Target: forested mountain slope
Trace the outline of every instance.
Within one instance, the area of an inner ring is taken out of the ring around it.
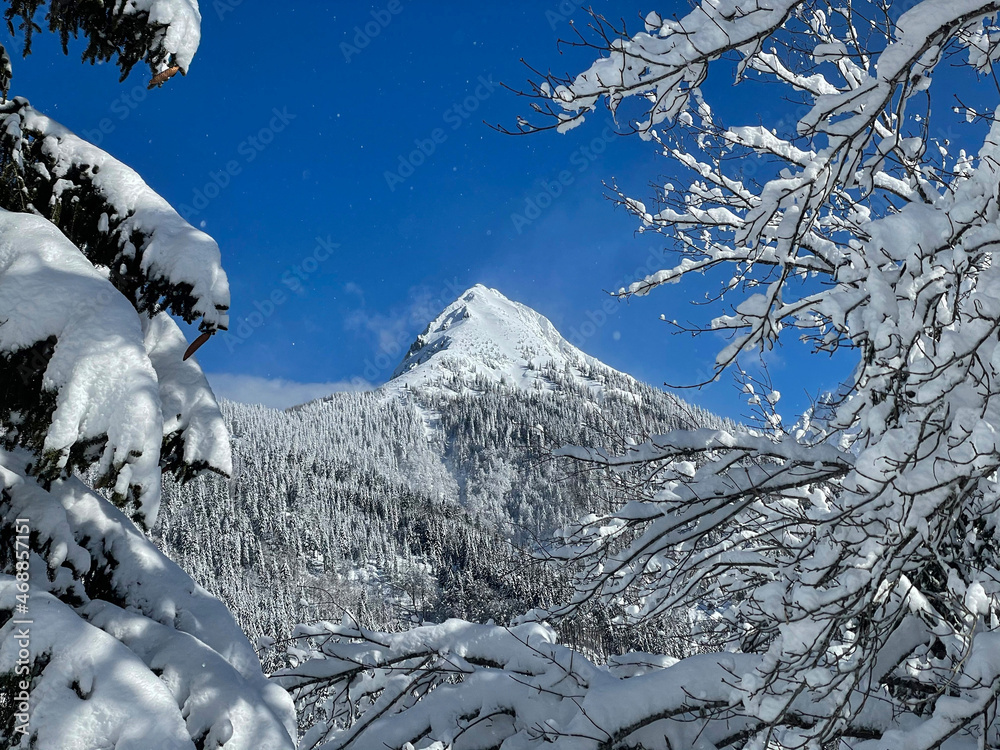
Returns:
[[[523,550],[562,522],[605,505],[615,490],[600,474],[567,475],[567,466],[545,459],[545,448],[566,443],[593,445],[682,426],[721,424],[720,419],[600,363],[566,342],[545,317],[479,285],[448,307],[416,341],[391,381],[373,392],[341,393],[285,411],[234,403],[222,405],[234,441],[233,479],[204,478],[182,486],[167,484],[156,539],[167,553],[231,606],[250,637],[284,635],[294,623],[319,617],[339,619],[346,609],[370,627],[396,627],[404,620],[459,617],[499,622],[559,595],[559,582],[527,558]],[[592,640],[611,636],[592,633],[581,635]]]

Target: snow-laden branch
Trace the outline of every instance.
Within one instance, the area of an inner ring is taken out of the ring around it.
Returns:
[[[163,434],[156,376],[146,355],[141,329],[133,308],[52,224],[40,217],[0,211],[0,349],[4,353],[21,353],[51,341],[49,357],[23,361],[18,368],[9,367],[6,379],[25,389],[36,385],[53,401],[42,444],[32,446],[42,455],[38,473],[51,479],[67,469],[75,447],[106,439],[98,470],[120,498],[125,498],[133,486],[144,499],[146,514],[155,519],[160,487],[159,449]],[[51,290],[59,289],[64,302],[54,306],[51,296]],[[24,423],[20,426],[28,436],[39,427]],[[110,378],[114,387],[96,387]],[[17,407],[15,398],[6,408]]]
[[[264,679],[258,658],[223,603],[208,594],[165,556],[119,511],[76,478],[54,482],[50,490],[43,489],[23,469],[31,457],[22,451],[0,451],[0,516],[6,529],[25,529],[23,543],[15,547],[13,535],[1,558],[13,571],[16,549],[26,552],[29,576],[0,575],[0,672],[12,673],[19,659],[18,631],[29,618],[31,657],[30,723],[38,746],[55,750],[82,747],[147,748],[154,737],[158,747],[192,750],[195,741],[231,750],[292,750],[295,729],[292,707],[284,691]],[[26,602],[30,616],[18,608]],[[31,586],[20,586],[26,576]]]
[[[0,183],[0,372],[5,385],[5,400],[0,413],[17,427],[5,437],[6,444],[28,446],[39,453],[33,471],[46,480],[97,464],[98,480],[112,488],[117,500],[138,499],[140,513],[151,525],[155,520],[163,467],[184,479],[208,469],[227,474],[231,469],[228,438],[214,397],[195,360],[182,361],[188,345],[168,311],[211,332],[228,325],[229,289],[216,242],[190,225],[130,169],[30,107],[22,98],[0,105],[0,161],[5,177]]]
[[[31,107],[25,99],[18,98],[0,107],[0,161],[13,176],[3,191],[3,205],[10,210],[34,211],[53,221],[84,253],[92,263],[109,269],[109,278],[140,310],[154,314],[164,307],[188,322],[200,321],[203,330],[212,331],[228,327],[229,288],[216,241],[189,224],[160,196],[148,187],[136,172]]]
[[[186,73],[200,44],[202,19],[197,0],[132,0],[108,6],[83,3],[43,3],[36,0],[12,0],[3,16],[12,29],[15,23],[24,34],[24,54],[31,53],[34,34],[41,30],[39,22],[47,23],[49,30],[60,35],[64,50],[68,54],[68,39],[82,36],[87,40],[83,60],[92,62],[116,60],[124,79],[138,62],[145,61],[155,76],[171,69]],[[47,6],[45,19],[36,19],[37,8]]]
[[[758,48],[763,41],[783,25],[798,4],[795,0],[755,0],[749,3],[728,1],[720,3],[702,3],[679,21],[664,20],[656,13],[648,14],[646,23],[650,33],[641,33],[630,39],[614,39],[610,45],[609,56],[598,61],[569,84],[550,88],[553,100],[568,114],[560,118],[559,131],[563,132],[582,124],[585,113],[593,109],[599,100],[608,97],[613,112],[625,97],[641,96],[650,100],[649,119],[638,125],[639,132],[645,135],[657,124],[676,117],[688,107],[690,94],[706,79],[709,64],[730,51]]]
[[[623,296],[644,294],[697,273],[727,269],[712,319],[699,328],[732,336],[714,364],[717,375],[751,350],[772,347],[792,330],[823,352],[848,347],[858,360],[850,379],[822,408],[786,428],[769,393],[766,431],[698,431],[657,436],[614,452],[591,447],[558,448],[557,458],[606,473],[621,486],[622,499],[560,530],[540,554],[574,582],[568,601],[528,613],[511,629],[494,629],[505,655],[476,661],[482,631],[457,622],[391,636],[329,626],[302,633],[286,683],[307,695],[323,724],[310,738],[315,746],[362,747],[369,737],[436,750],[461,747],[670,748],[979,748],[1000,746],[995,706],[1000,688],[1000,483],[1000,267],[992,258],[1000,244],[1000,98],[990,68],[1000,57],[999,3],[976,0],[920,0],[903,12],[878,3],[784,3],[771,0],[706,0],[680,20],[648,14],[645,31],[628,36],[595,14],[592,28],[601,57],[577,77],[536,82],[537,109],[560,132],[574,129],[601,103],[663,154],[671,172],[650,203],[615,187],[615,199],[636,217],[642,231],[661,232],[679,257],[676,263],[619,292]],[[669,664],[649,656],[649,673],[629,676],[560,649],[552,638],[511,635],[576,614],[595,602],[620,615],[609,626],[651,622],[680,608],[698,624],[690,645],[704,654]],[[737,86],[759,79],[778,89],[741,123],[722,124],[710,105],[712,68],[735,74]],[[968,77],[990,117],[971,116],[973,127],[944,137],[932,103],[940,88],[950,98],[963,71],[942,64],[959,58],[987,82]]]

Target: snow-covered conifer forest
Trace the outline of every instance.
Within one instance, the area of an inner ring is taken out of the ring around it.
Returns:
[[[709,379],[735,377],[752,414],[735,422],[618,371],[571,344],[545,316],[485,285],[471,286],[429,321],[387,381],[369,391],[337,393],[284,411],[217,399],[194,353],[230,327],[230,288],[217,241],[185,219],[134,170],[17,97],[17,64],[40,34],[83,43],[84,61],[112,64],[151,89],[182,87],[202,37],[197,0],[7,1],[4,19],[21,44],[0,53],[0,714],[0,747],[48,750],[490,750],[904,750],[1000,748],[1000,277],[991,255],[1000,245],[1000,4],[975,0],[865,1],[701,0],[683,8],[643,8],[638,30],[594,11],[565,45],[588,62],[560,78],[539,60],[500,130],[529,140],[579,137],[601,116],[657,159],[647,195],[607,178],[608,196],[674,263],[612,293],[624,302],[677,294],[701,303],[677,329],[718,345]],[[831,354],[851,360],[848,379],[802,414],[783,413],[781,397],[755,363],[784,342],[806,342],[815,383]],[[754,89],[757,108],[734,115],[713,101],[717,83]],[[957,111],[965,124],[943,131],[936,123]],[[685,290],[716,283],[707,300]]]

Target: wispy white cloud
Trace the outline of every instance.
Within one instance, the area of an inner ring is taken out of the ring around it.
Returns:
[[[409,288],[406,300],[393,306],[387,311],[371,310],[366,305],[363,287],[351,281],[344,288],[345,292],[354,295],[361,304],[344,316],[343,323],[345,329],[372,339],[380,352],[386,352],[392,356],[401,355],[414,336],[421,331],[464,291],[465,287],[456,279],[445,282],[436,292],[425,284]]]
[[[377,312],[370,312],[364,308],[351,311],[344,319],[344,326],[346,330],[369,337],[373,340],[380,351],[397,352],[410,337],[410,330],[412,323],[408,314],[404,313],[385,314]]]
[[[344,381],[317,383],[305,383],[276,378],[267,378],[243,374],[225,373],[205,373],[216,395],[229,400],[283,409],[329,395],[335,392],[368,390],[372,387],[370,383],[360,378]]]

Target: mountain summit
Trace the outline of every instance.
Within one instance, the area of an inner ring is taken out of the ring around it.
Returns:
[[[430,385],[443,380],[470,384],[477,380],[525,388],[545,387],[547,382],[541,371],[554,369],[580,377],[594,369],[611,370],[606,365],[587,355],[564,339],[548,319],[525,305],[512,301],[496,290],[477,284],[464,293],[444,310],[416,339],[394,374],[390,383],[412,386]]]

